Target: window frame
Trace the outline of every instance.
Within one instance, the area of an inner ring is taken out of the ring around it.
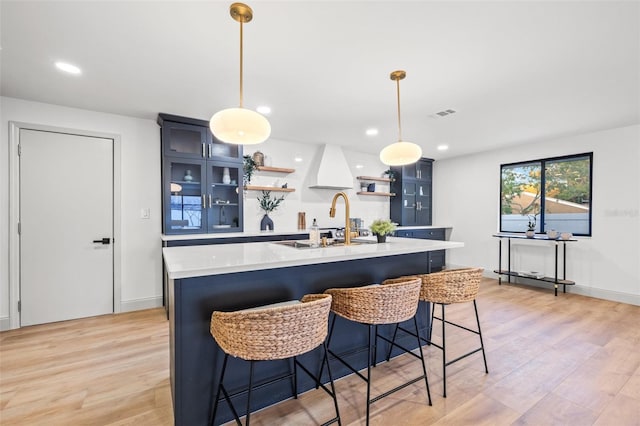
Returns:
[[[546,233],[545,225],[546,189],[546,163],[564,161],[575,159],[576,160],[584,158],[589,160],[589,198],[588,221],[588,233],[574,233],[573,236],[582,236],[591,237],[593,232],[592,225],[593,197],[593,152],[586,152],[584,153],[545,158],[509,163],[500,164],[499,181],[500,190],[499,191],[499,232],[506,232],[516,234],[524,234],[525,231],[503,231],[502,209],[503,187],[503,168],[535,163],[539,163],[541,168],[540,185],[541,190],[540,205],[540,213],[538,213],[539,231],[537,234],[542,234]]]

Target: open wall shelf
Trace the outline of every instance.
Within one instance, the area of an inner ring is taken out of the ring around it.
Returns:
[[[357,179],[363,181],[368,181],[383,182],[390,183],[391,181],[391,179],[387,178],[376,177],[362,176],[357,176]]]
[[[295,169],[289,168],[272,167],[264,166],[257,166],[256,169],[258,171],[268,172],[283,173],[291,173],[295,172]]]
[[[244,187],[245,190],[256,191],[264,191],[285,192],[293,192],[296,190],[293,188],[283,188],[279,187],[263,186],[258,186],[248,185]]]

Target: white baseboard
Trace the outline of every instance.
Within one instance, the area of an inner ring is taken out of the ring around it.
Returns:
[[[121,301],[121,312],[125,312],[155,308],[163,306],[163,300],[162,296],[153,297],[123,301]]]
[[[607,300],[640,306],[640,295],[636,295],[627,293],[623,293],[609,290],[594,288],[579,285],[567,286],[567,292]]]
[[[4,317],[0,317],[0,331],[10,330],[10,320],[8,316]]]
[[[161,295],[156,297],[144,298],[125,301],[121,301],[121,312],[126,312],[140,310],[150,309],[164,306],[163,305],[163,299]],[[10,323],[10,319],[7,315],[6,317],[0,317],[0,331],[5,331],[11,329]]]
[[[571,293],[606,300],[640,306],[640,295],[619,292],[603,289],[589,287],[576,284],[566,286],[567,293]],[[527,279],[523,277],[512,277],[512,281],[517,284],[520,283],[530,286],[549,289],[553,291],[552,283],[545,283],[538,281]],[[492,271],[485,270],[483,275],[486,277],[497,279],[498,275]],[[562,292],[562,286],[559,286],[559,297]],[[504,283],[507,278],[503,278]]]

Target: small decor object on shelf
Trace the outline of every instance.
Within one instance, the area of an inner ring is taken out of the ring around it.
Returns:
[[[230,174],[228,166],[223,168],[222,183],[225,184],[230,184],[231,182]]]
[[[561,239],[563,240],[567,240],[571,239],[573,235],[572,234],[571,232],[564,232],[560,234]]]
[[[183,179],[185,182],[189,182],[193,181],[192,171],[190,170],[186,170]]]
[[[536,216],[534,215],[529,215],[528,228],[525,234],[527,238],[533,238],[535,234],[536,220]]]
[[[284,196],[271,198],[271,191],[262,191],[262,195],[257,198],[260,207],[265,213],[261,221],[260,230],[274,230],[274,224],[272,220],[268,215],[268,214],[276,209],[284,199]]]
[[[389,220],[385,219],[378,219],[373,221],[370,227],[372,234],[376,235],[378,243],[382,243],[386,242],[386,236],[392,234],[396,229],[396,225]]]
[[[367,188],[367,192],[375,192],[375,189],[376,185],[374,181],[373,183],[369,183]]]
[[[550,239],[554,240],[558,238],[558,236],[559,236],[557,231],[553,229],[547,231],[547,237]]]
[[[395,172],[390,169],[387,170],[383,172],[383,176],[387,176],[393,183],[395,180]]]
[[[252,158],[256,166],[264,166],[264,154],[259,151],[257,151],[253,154]]]

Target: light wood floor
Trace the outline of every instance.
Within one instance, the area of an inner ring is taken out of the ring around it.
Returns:
[[[470,357],[448,368],[448,398],[442,398],[441,352],[432,347],[426,347],[433,406],[427,406],[424,385],[415,384],[372,405],[371,424],[379,425],[640,425],[640,307],[567,294],[554,297],[551,290],[509,285],[498,286],[496,280],[483,280],[478,302],[484,334],[490,374],[484,373],[480,354]],[[168,323],[160,309],[28,327],[0,333],[0,425],[173,425],[168,366]],[[286,401],[256,413],[251,420],[256,425],[303,425],[321,423],[332,415],[332,403],[322,391],[311,391],[294,400]],[[363,425],[365,383],[353,376],[336,381],[343,424]],[[374,393],[393,386],[396,378],[410,378],[419,374],[419,364],[413,357],[403,356],[374,368]],[[475,336],[447,328],[449,346],[456,352],[475,344]],[[449,306],[447,317],[470,325],[474,324],[472,304]]]

